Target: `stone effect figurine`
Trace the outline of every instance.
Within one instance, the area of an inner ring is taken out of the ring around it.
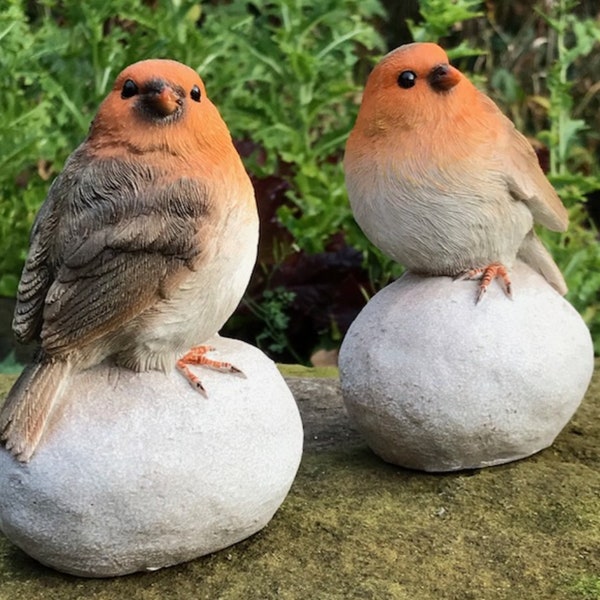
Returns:
[[[212,363],[205,355],[206,347],[193,348],[217,333],[237,306],[247,286],[257,253],[258,219],[253,188],[223,120],[206,94],[203,82],[194,70],[172,60],[146,60],[128,67],[117,78],[113,88],[100,107],[86,140],[69,158],[63,171],[53,184],[35,222],[31,237],[31,246],[19,286],[13,327],[19,341],[41,340],[41,349],[34,363],[23,371],[0,413],[0,437],[8,449],[21,460],[29,461],[44,431],[45,424],[72,372],[87,369],[110,357],[117,364],[136,371],[180,369],[199,390],[203,387],[187,364],[205,364],[232,370],[229,363]]]
[[[356,123],[348,141],[344,162],[348,192],[354,216],[369,239],[387,255],[408,267],[409,273],[377,294],[353,323],[342,346],[339,359],[342,388],[348,412],[375,452],[390,462],[417,469],[440,471],[491,465],[526,456],[549,445],[578,407],[593,371],[593,348],[588,330],[576,311],[561,297],[567,289],[561,273],[533,230],[534,222],[560,232],[567,228],[568,213],[540,168],[532,147],[493,103],[452,66],[443,50],[435,44],[408,44],[386,55],[369,77]],[[481,279],[474,303],[470,286],[450,278]],[[496,276],[503,280],[508,299],[489,284]]]
[[[267,524],[288,493],[301,461],[303,434],[296,402],[275,365],[259,350],[244,343],[214,336],[242,298],[255,261],[258,237],[258,219],[252,186],[220,115],[208,99],[202,81],[193,70],[171,60],[149,60],[125,68],[99,110],[86,140],[72,155],[51,188],[33,227],[30,251],[19,288],[14,328],[20,340],[40,339],[41,352],[16,383],[0,413],[0,435],[7,449],[0,447],[0,529],[11,541],[42,563],[75,575],[105,577],[161,568],[219,550],[252,535]],[[228,377],[208,368],[200,381],[189,364],[203,364],[231,371],[243,370],[245,377]],[[204,356],[210,347],[214,361]]]
[[[532,147],[489,98],[477,90],[460,72],[450,65],[444,51],[436,44],[408,44],[385,56],[369,77],[356,123],[348,140],[344,162],[349,198],[355,218],[369,239],[386,254],[416,274],[481,277],[479,299],[485,293],[492,278],[501,276],[510,295],[509,270],[517,257],[539,272],[563,295],[567,287],[558,268],[533,231],[534,221],[556,231],[566,231],[569,215],[540,168]]]

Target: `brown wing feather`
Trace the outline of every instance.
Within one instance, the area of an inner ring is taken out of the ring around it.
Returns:
[[[505,135],[501,138],[503,143],[502,154],[503,160],[507,161],[504,166],[510,193],[517,199],[524,202],[530,210],[536,222],[554,231],[565,231],[568,226],[568,212],[551,184],[540,167],[535,151],[525,136],[520,133],[508,119],[506,119]]]
[[[51,187],[48,197],[37,214],[30,236],[30,248],[18,287],[17,299],[13,321],[13,330],[18,340],[24,343],[32,341],[39,335],[42,324],[42,319],[45,296],[51,283],[52,277],[49,268],[49,253],[52,241],[55,237],[58,221],[53,190],[56,183]]]
[[[50,354],[62,353],[91,341],[116,328],[143,311],[168,292],[194,265],[201,251],[197,237],[201,221],[209,209],[206,191],[199,180],[172,178],[147,166],[110,159],[89,161],[82,150],[75,154],[51,190],[47,199],[52,217],[51,234],[45,228],[46,224],[40,220],[34,242],[42,249],[37,260],[28,260],[23,277],[27,281],[40,281],[34,286],[27,284],[20,291],[17,309],[31,324],[42,321],[41,338],[43,348]]]

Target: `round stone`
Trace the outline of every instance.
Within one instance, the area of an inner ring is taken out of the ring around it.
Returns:
[[[257,532],[267,524],[288,493],[300,463],[303,438],[302,426],[295,400],[273,362],[259,350],[240,341],[217,337],[209,342],[216,349],[208,356],[233,363],[244,375],[225,373],[202,367],[191,367],[200,377],[207,392],[207,398],[192,388],[180,373],[134,372],[104,365],[73,375],[38,449],[28,464],[19,463],[3,447],[0,453],[0,528],[11,541],[42,563],[71,574],[98,577],[119,575],[177,564],[227,547]]]
[[[348,414],[373,451],[386,461],[409,468],[430,471],[448,471],[494,465],[526,457],[550,445],[578,408],[589,384],[594,366],[593,346],[588,329],[576,310],[527,265],[518,262],[511,272],[514,298],[507,297],[499,283],[493,280],[484,298],[476,305],[477,282],[455,281],[446,277],[423,277],[408,273],[375,295],[352,324],[343,342],[339,358],[342,393]]]

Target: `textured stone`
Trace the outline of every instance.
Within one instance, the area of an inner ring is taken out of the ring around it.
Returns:
[[[373,297],[349,329],[340,352],[340,374],[343,397],[349,416],[374,452],[388,462],[419,470],[443,471],[490,466],[526,457],[550,445],[582,401],[593,371],[593,347],[589,332],[579,314],[538,275],[521,262],[511,272],[515,299],[508,299],[499,284],[493,281],[485,298],[476,306],[476,283],[441,277],[422,277],[408,273]]]
[[[362,437],[350,423],[343,404],[337,372],[335,378],[299,377],[286,377],[286,381],[296,400],[304,426],[304,451],[321,451],[332,448],[340,450],[347,450],[353,447],[364,445],[364,441]]]
[[[302,426],[294,398],[275,366],[260,350],[236,340],[216,338],[210,342],[217,349],[209,356],[231,362],[247,377],[192,367],[201,377],[209,398],[199,395],[177,371],[167,375],[157,372],[137,374],[103,365],[75,376],[61,401],[60,418],[55,414],[49,431],[29,464],[20,464],[2,448],[0,452],[0,526],[5,535],[34,558],[61,571],[83,576],[111,576],[168,566],[219,550],[246,538],[264,527],[284,500],[299,466],[302,450]]]

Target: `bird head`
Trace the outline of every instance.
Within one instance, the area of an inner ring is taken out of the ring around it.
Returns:
[[[194,104],[200,104],[206,94],[203,82],[194,70],[175,61],[165,60],[148,60],[136,63],[125,69],[117,78],[107,102],[111,111],[128,113],[134,118],[150,125],[165,126],[185,117],[187,112],[195,110]]]
[[[117,77],[111,91],[101,105],[91,127],[87,142],[89,147],[102,151],[117,153],[119,148],[129,152],[144,153],[156,150],[165,150],[172,154],[188,154],[196,148],[218,144],[219,140],[230,141],[230,135],[216,108],[207,97],[204,83],[194,70],[176,61],[163,59],[154,59],[137,62],[127,67]]]
[[[412,129],[432,123],[444,121],[452,110],[463,105],[465,95],[471,92],[472,85],[457,69],[450,65],[446,54],[442,48],[432,43],[415,43],[402,46],[386,55],[374,69],[368,78],[356,126],[363,129],[365,134],[375,134],[389,130]]]

